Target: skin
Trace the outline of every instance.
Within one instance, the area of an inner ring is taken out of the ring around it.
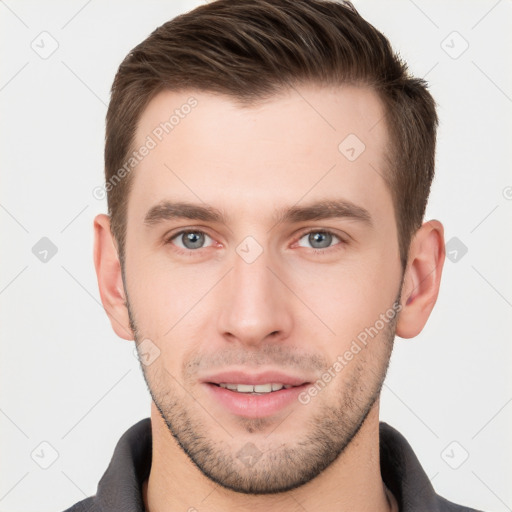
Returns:
[[[162,92],[152,100],[139,121],[135,147],[140,146],[155,127],[193,96],[199,104],[136,166],[128,203],[125,273],[124,282],[116,244],[110,232],[109,217],[100,213],[95,219],[95,262],[101,298],[116,334],[127,340],[151,340],[161,353],[149,366],[141,365],[153,399],[151,409],[153,456],[151,473],[142,491],[146,508],[152,512],[172,510],[230,511],[315,510],[381,511],[397,509],[381,479],[379,461],[379,395],[395,337],[412,338],[422,330],[437,299],[444,260],[443,225],[432,219],[418,229],[411,243],[406,270],[401,269],[396,224],[391,196],[382,176],[386,172],[384,155],[388,139],[383,107],[375,93],[368,88],[348,86],[329,89],[312,84],[291,90],[244,109],[228,97],[199,91]],[[271,416],[250,419],[232,414],[211,398],[200,379],[211,372],[228,369],[281,370],[315,380],[345,352],[359,333],[376,322],[396,302],[401,311],[306,405],[298,402]],[[346,200],[368,211],[372,224],[348,217],[276,223],[274,211],[326,200]],[[226,222],[171,219],[150,225],[143,221],[149,209],[163,200],[184,201],[222,209]],[[355,161],[349,161],[337,147],[352,132],[367,146]],[[235,250],[248,235],[255,239],[263,252],[250,264]],[[183,237],[173,237],[184,228],[206,233],[203,247],[188,250]],[[263,455],[249,468],[236,455],[251,442]],[[337,235],[320,247],[307,235],[327,230]]]

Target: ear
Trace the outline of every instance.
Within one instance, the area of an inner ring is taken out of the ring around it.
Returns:
[[[438,220],[431,220],[424,223],[416,232],[410,244],[408,261],[402,287],[401,303],[402,307],[396,326],[396,334],[403,338],[411,338],[417,336],[425,325],[436,302],[439,290],[443,266],[445,259],[444,228]]]
[[[94,218],[94,261],[97,277],[100,295],[103,306],[110,320],[112,327],[118,336],[127,340],[134,340],[133,333],[130,327],[128,312],[126,304],[126,297],[122,278],[120,262],[116,245],[110,229],[110,219],[108,215],[100,214]]]

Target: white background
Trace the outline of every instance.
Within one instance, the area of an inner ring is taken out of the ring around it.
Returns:
[[[93,198],[92,189],[102,184],[104,121],[112,79],[123,57],[158,25],[202,2],[111,1],[83,0],[48,2],[6,0],[0,3],[1,73],[0,77],[2,186],[0,192],[0,326],[2,337],[0,366],[0,421],[1,443],[0,512],[59,511],[94,493],[120,435],[139,419],[149,416],[149,396],[133,351],[134,344],[116,337],[100,304],[92,259],[93,217],[106,209],[106,203]],[[456,236],[469,250],[455,263],[447,259],[438,303],[423,333],[413,340],[397,340],[382,398],[382,419],[400,430],[410,442],[438,493],[457,503],[498,512],[512,510],[512,453],[510,435],[512,428],[511,329],[512,309],[512,175],[511,171],[512,81],[510,62],[512,7],[511,0],[452,1],[401,0],[393,1],[355,1],[362,15],[386,34],[417,76],[425,76],[439,105],[440,126],[438,142],[437,172],[426,217],[443,221],[447,241]],[[30,46],[45,30],[58,42],[58,50],[44,60]],[[58,253],[44,264],[31,251],[40,238],[47,237],[57,246]],[[41,463],[50,463],[53,449],[39,443],[47,441],[59,455],[49,469],[42,469],[30,456],[35,448]],[[462,460],[466,450],[470,457],[457,469],[450,468]],[[457,58],[453,58],[464,48],[466,40],[470,47]]]

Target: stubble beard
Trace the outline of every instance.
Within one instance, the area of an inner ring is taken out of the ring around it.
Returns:
[[[315,478],[341,456],[361,428],[378,398],[386,375],[393,346],[397,317],[395,316],[384,328],[332,381],[326,388],[337,387],[330,390],[330,397],[340,397],[335,403],[328,404],[322,398],[327,391],[323,390],[307,405],[296,404],[298,408],[314,406],[315,411],[304,423],[308,431],[300,437],[290,440],[297,431],[293,410],[280,424],[273,418],[237,418],[237,430],[230,426],[227,430],[217,423],[213,415],[208,414],[204,405],[197,402],[165,368],[160,368],[154,363],[150,366],[141,365],[144,377],[153,401],[174,439],[203,475],[227,489],[241,493],[256,495],[281,493],[300,487]],[[127,302],[130,323],[137,346],[145,338],[136,327],[133,314]],[[249,464],[244,460],[244,450],[257,454],[256,462]],[[400,295],[394,303],[399,304]]]

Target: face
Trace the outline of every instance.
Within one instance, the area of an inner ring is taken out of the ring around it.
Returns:
[[[346,87],[330,89],[311,86],[295,89],[249,108],[236,105],[229,97],[196,91],[159,93],[148,106],[138,125],[136,145],[151,148],[135,169],[128,204],[125,273],[125,286],[131,323],[143,363],[142,367],[152,398],[175,440],[204,474],[224,487],[247,493],[270,493],[288,490],[308,482],[338,458],[376,404],[392,349],[402,276],[392,198],[384,180],[387,137],[383,107],[375,94],[366,88]]]

